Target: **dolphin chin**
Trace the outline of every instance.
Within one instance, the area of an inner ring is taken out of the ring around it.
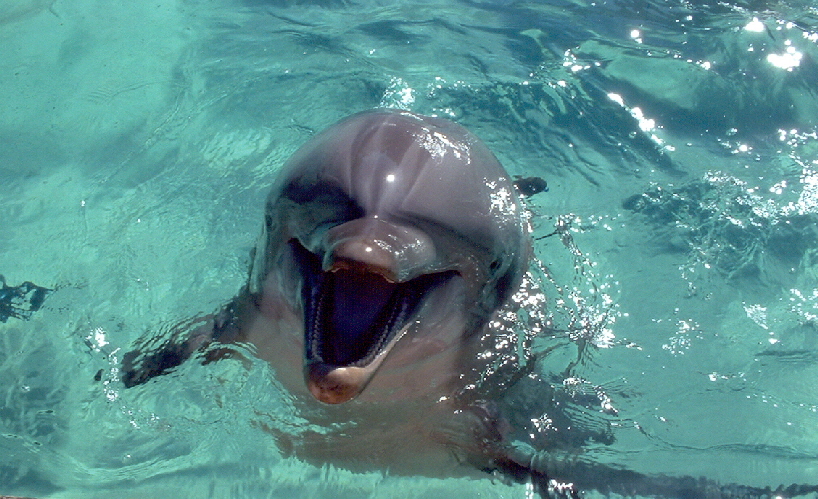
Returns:
[[[401,334],[393,338],[378,349],[374,355],[365,365],[359,366],[353,365],[339,366],[325,363],[319,360],[311,359],[306,360],[304,370],[305,381],[309,391],[316,400],[328,404],[338,404],[350,401],[361,393],[375,374],[394,345],[400,338]]]

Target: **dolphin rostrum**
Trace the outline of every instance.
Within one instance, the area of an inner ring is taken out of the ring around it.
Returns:
[[[436,476],[478,476],[483,471],[500,471],[515,479],[530,480],[543,495],[579,496],[575,487],[555,481],[541,452],[525,454],[505,441],[503,409],[472,387],[486,365],[488,339],[506,314],[521,307],[512,297],[521,289],[530,257],[530,241],[517,193],[509,175],[483,143],[464,128],[449,121],[396,110],[374,110],[349,117],[307,141],[284,166],[267,199],[262,233],[255,249],[247,287],[222,312],[151,351],[135,351],[125,356],[122,379],[127,386],[137,385],[180,364],[197,351],[206,351],[205,358],[216,359],[224,349],[211,346],[240,342],[253,344],[257,356],[270,363],[282,385],[297,399],[303,417],[327,431],[294,435],[271,429],[281,446],[303,459],[317,463],[334,462],[353,471],[388,468],[390,472]],[[727,491],[711,497],[731,497],[729,491],[709,481],[652,477],[578,461],[557,466],[561,479],[605,491],[681,496],[696,491]],[[759,498],[770,490],[753,489]]]

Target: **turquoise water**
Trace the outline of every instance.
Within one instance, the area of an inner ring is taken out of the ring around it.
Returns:
[[[690,475],[757,486],[818,482],[818,10],[810,2],[425,2],[193,1],[133,2],[5,0],[0,7],[0,269],[11,286],[28,280],[57,289],[31,320],[0,323],[0,493],[59,498],[92,497],[332,497],[526,497],[526,486],[479,480],[392,476],[379,470],[357,475],[328,466],[320,469],[282,455],[264,424],[302,425],[262,362],[187,363],[174,374],[126,391],[117,379],[120,357],[140,337],[217,309],[242,286],[261,221],[263,200],[279,165],[312,134],[348,114],[381,105],[454,118],[484,139],[512,174],[547,178],[551,190],[528,201],[542,282],[553,327],[533,344],[534,349],[556,348],[537,365],[541,377],[573,401],[578,427],[611,426],[615,442],[580,447],[589,458],[651,474]],[[515,434],[535,432],[537,415],[520,414]]]

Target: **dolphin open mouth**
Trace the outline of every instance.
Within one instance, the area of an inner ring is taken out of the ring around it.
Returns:
[[[293,240],[291,245],[303,278],[302,298],[304,311],[305,380],[311,392],[318,400],[328,403],[340,403],[348,401],[362,392],[390,350],[413,320],[426,294],[453,276],[454,271],[424,274],[404,282],[396,282],[390,279],[389,269],[378,268],[363,262],[348,260],[338,260],[325,271],[318,257]]]

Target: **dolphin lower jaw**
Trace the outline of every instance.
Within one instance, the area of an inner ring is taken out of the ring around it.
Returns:
[[[308,389],[315,399],[326,404],[338,404],[350,401],[361,393],[370,382],[390,351],[408,329],[407,325],[402,331],[395,335],[393,339],[385,344],[374,356],[369,363],[363,366],[336,366],[322,362],[320,359],[306,359],[304,366],[304,378]]]

